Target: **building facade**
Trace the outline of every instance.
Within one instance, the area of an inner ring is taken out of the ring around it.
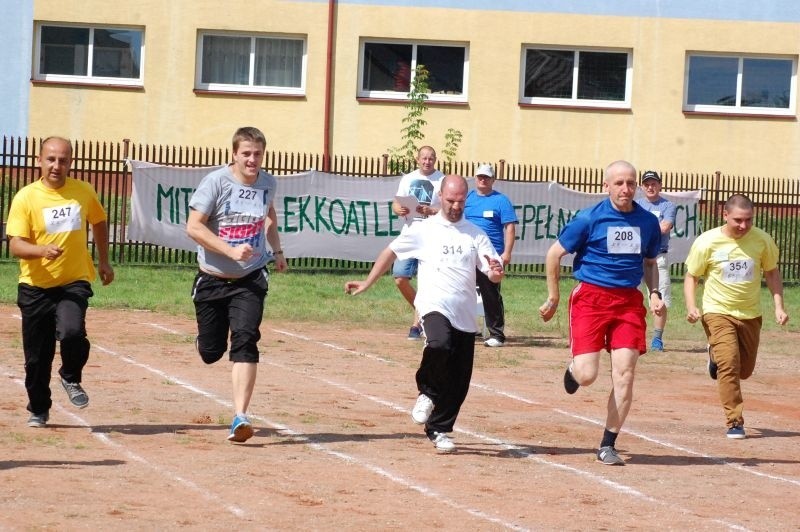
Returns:
[[[424,141],[441,150],[449,127],[463,132],[459,160],[514,162],[561,166],[596,167],[624,158],[641,168],[792,178],[800,175],[800,130],[797,119],[797,67],[800,48],[800,5],[795,0],[659,1],[497,0],[493,2],[438,0],[260,0],[239,4],[209,0],[58,0],[34,0],[27,133],[35,137],[57,134],[76,139],[119,140],[166,145],[227,146],[234,128],[254,124],[267,134],[270,150],[375,157],[400,144],[405,101],[418,65],[426,65],[430,89]]]

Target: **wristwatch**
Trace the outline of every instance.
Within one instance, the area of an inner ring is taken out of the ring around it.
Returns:
[[[656,289],[651,289],[650,291],[650,295],[654,295],[653,294],[657,295],[659,299],[663,299],[662,295],[660,291]]]

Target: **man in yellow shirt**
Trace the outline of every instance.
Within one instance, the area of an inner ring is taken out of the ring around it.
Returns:
[[[51,137],[43,140],[38,161],[41,171],[40,179],[20,189],[13,199],[8,216],[7,231],[11,253],[21,260],[17,302],[22,316],[22,334],[26,376],[25,383],[29,401],[27,408],[31,414],[27,425],[31,427],[45,427],[52,403],[49,385],[57,340],[60,344],[62,364],[59,370],[61,383],[73,405],[84,409],[90,400],[81,386],[83,368],[88,361],[90,344],[86,336],[85,319],[89,299],[93,294],[90,283],[95,279],[96,274],[92,258],[87,249],[87,223],[91,225],[99,260],[99,274],[104,286],[113,281],[114,273],[108,259],[108,231],[105,213],[91,184],[68,177],[72,159],[72,146],[65,138]]]
[[[742,396],[740,380],[751,376],[755,367],[762,323],[760,295],[762,273],[773,298],[776,322],[783,326],[789,319],[784,309],[782,276],[777,268],[779,251],[772,237],[762,230],[753,226],[754,205],[749,198],[741,194],[734,194],[726,202],[723,213],[725,224],[702,234],[694,241],[686,261],[687,271],[684,284],[684,293],[687,310],[687,319],[691,324],[701,320],[709,342],[708,372],[711,378],[717,380],[719,393],[727,421],[727,437],[733,439],[745,439]],[[699,280],[704,277],[705,283],[702,300],[703,313],[697,308],[695,295]]]

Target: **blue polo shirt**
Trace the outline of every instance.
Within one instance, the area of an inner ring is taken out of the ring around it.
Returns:
[[[509,223],[518,223],[518,218],[511,202],[505,195],[495,190],[486,195],[481,195],[475,190],[470,190],[465,203],[464,212],[465,218],[481,228],[488,236],[498,254],[502,254],[505,248],[504,235],[504,226]]]
[[[658,221],[653,215],[634,202],[634,209],[630,212],[621,212],[612,207],[611,200],[607,198],[594,206],[580,211],[561,231],[558,240],[567,252],[576,254],[573,261],[573,274],[576,279],[599,286],[611,288],[634,288],[639,286],[644,273],[643,266],[643,258],[655,258],[659,255],[661,235]]]

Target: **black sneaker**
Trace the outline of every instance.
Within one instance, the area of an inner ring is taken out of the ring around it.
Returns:
[[[571,372],[569,366],[565,372],[563,381],[565,390],[568,394],[574,394],[578,390],[580,386],[578,382],[574,378]]]
[[[711,356],[711,348],[710,343],[707,348],[708,356],[708,362],[707,367],[709,375],[713,380],[717,380],[717,376],[718,366],[713,360]]]
[[[27,422],[27,426],[35,428],[45,428],[49,418],[49,410],[39,414],[32,414]]]
[[[78,408],[84,408],[88,406],[89,400],[88,396],[79,383],[70,383],[61,378],[62,385],[68,396],[71,403]]]

